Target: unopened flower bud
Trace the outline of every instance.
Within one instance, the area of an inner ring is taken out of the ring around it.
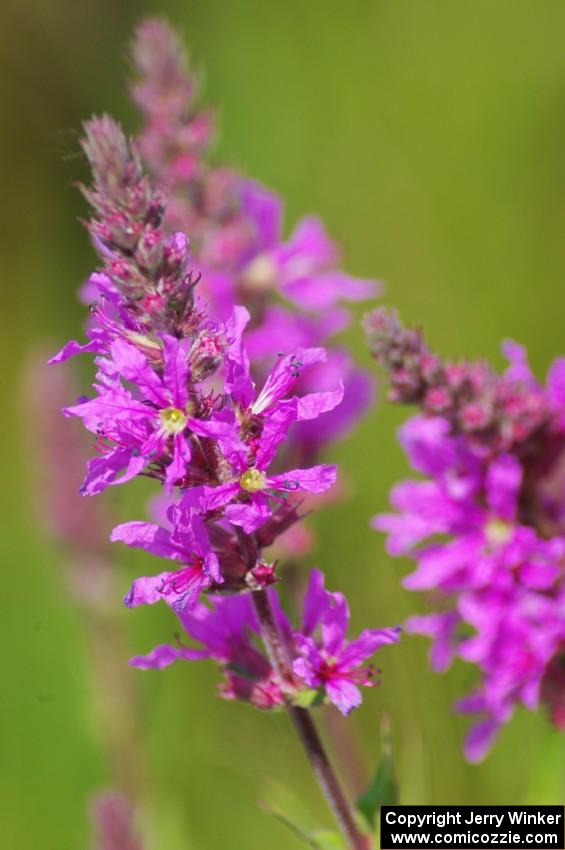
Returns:
[[[162,232],[149,226],[145,228],[137,245],[135,256],[137,263],[143,268],[147,270],[154,270],[160,265],[163,259],[163,247]]]

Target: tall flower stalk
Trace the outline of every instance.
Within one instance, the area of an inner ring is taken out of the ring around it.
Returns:
[[[162,226],[169,234],[178,228],[190,234],[192,255],[202,275],[199,287],[206,300],[208,313],[225,320],[237,303],[245,306],[251,316],[244,339],[254,379],[263,381],[274,359],[282,352],[324,345],[327,357],[300,375],[297,385],[302,393],[344,385],[343,402],[320,419],[297,422],[280,448],[277,463],[295,466],[315,464],[329,444],[346,436],[374,400],[374,378],[356,365],[349,351],[337,343],[334,337],[350,324],[352,316],[343,303],[360,301],[379,294],[380,283],[350,276],[339,267],[340,253],[319,218],[310,215],[299,221],[288,239],[283,238],[284,208],[281,198],[273,191],[215,160],[213,150],[216,134],[213,112],[199,105],[199,81],[175,32],[163,20],[144,20],[137,28],[130,52],[135,75],[129,89],[143,119],[137,142],[144,166],[158,184],[166,188],[169,199]],[[288,560],[302,557],[313,547],[312,531],[299,523],[277,538],[277,552]],[[304,508],[319,504],[321,498],[299,496]],[[339,498],[339,487],[325,494],[324,500]]]
[[[329,702],[345,715],[361,703],[360,687],[378,683],[377,671],[366,662],[380,646],[398,641],[399,628],[365,630],[356,640],[348,640],[349,607],[343,594],[326,590],[322,573],[312,569],[300,626],[292,625],[282,608],[274,585],[282,578],[273,552],[281,537],[296,529],[313,498],[327,493],[337,481],[337,467],[317,461],[326,440],[349,427],[368,400],[368,383],[343,353],[319,344],[348,317],[335,303],[342,294],[356,299],[375,289],[370,283],[350,279],[336,268],[336,252],[317,221],[309,220],[288,244],[280,242],[277,201],[270,193],[233,174],[224,186],[222,174],[199,161],[208,136],[209,119],[192,113],[192,90],[170,30],[152,21],[139,30],[135,56],[142,78],[134,90],[149,119],[139,143],[129,143],[117,122],[107,116],[87,121],[82,146],[92,168],[93,183],[82,190],[93,211],[87,226],[101,263],[84,290],[92,305],[86,343],[70,342],[52,360],[59,363],[80,352],[94,354],[97,370],[92,394],[65,408],[65,416],[79,418],[95,438],[95,449],[81,492],[88,497],[141,476],[152,478],[164,495],[156,521],[131,521],[115,527],[111,538],[159,557],[154,573],[135,579],[124,600],[129,608],[163,601],[174,611],[188,639],[161,645],[130,663],[139,668],[161,668],[177,660],[213,659],[223,671],[222,697],[247,701],[261,710],[288,710],[349,846],[358,850],[368,846],[317,733],[308,707]],[[189,148],[175,157],[175,183],[163,156],[182,140]],[[281,292],[303,308],[302,313],[274,305],[274,295]],[[154,180],[145,173],[139,152],[153,163]],[[202,198],[214,199],[219,208],[200,210]],[[241,246],[238,233],[252,240]]]
[[[477,687],[457,704],[457,709],[476,718],[465,744],[466,757],[475,762],[485,757],[499,731],[520,704],[533,711],[544,704],[555,728],[565,731],[565,359],[559,359],[551,366],[545,386],[534,378],[523,347],[507,341],[502,349],[510,365],[500,374],[485,362],[447,362],[429,349],[420,331],[404,327],[394,311],[379,308],[364,319],[371,353],[389,374],[392,402],[417,406],[419,412],[400,429],[399,439],[420,479],[403,482],[391,490],[393,512],[377,515],[373,526],[388,535],[388,551],[395,556],[407,555],[416,561],[417,569],[403,581],[406,588],[427,593],[434,612],[409,619],[406,630],[432,638],[431,662],[434,670],[444,671],[456,657],[475,664],[480,672]]]

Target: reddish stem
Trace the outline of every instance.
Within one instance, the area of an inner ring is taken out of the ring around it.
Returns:
[[[287,703],[287,709],[298,733],[307,756],[314,770],[321,788],[335,816],[351,850],[370,850],[370,839],[359,831],[351,805],[347,799],[328,757],[309,711]],[[276,621],[267,592],[263,590],[252,593],[257,614],[261,625],[262,637],[271,663],[278,675],[283,687],[294,680],[289,651]]]

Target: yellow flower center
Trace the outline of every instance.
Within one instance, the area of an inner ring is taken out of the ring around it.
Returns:
[[[497,518],[493,518],[487,523],[485,531],[488,542],[494,546],[505,544],[512,538],[512,527],[508,523],[501,519]]]
[[[187,416],[183,410],[173,407],[169,407],[160,411],[159,416],[163,427],[169,434],[180,434],[185,429],[187,421]]]
[[[266,253],[258,256],[247,265],[244,276],[245,283],[250,289],[258,291],[264,291],[270,289],[274,286],[277,276],[277,268],[273,260]]]
[[[252,468],[243,473],[240,478],[240,486],[248,492],[253,493],[264,489],[266,484],[266,476],[261,471]]]

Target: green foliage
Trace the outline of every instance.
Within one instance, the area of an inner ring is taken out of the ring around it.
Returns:
[[[398,801],[398,793],[393,764],[390,726],[387,715],[383,715],[381,726],[381,736],[382,748],[381,757],[374,778],[366,790],[357,801],[357,808],[372,829],[376,826],[380,805],[395,805]]]
[[[321,687],[317,689],[306,689],[298,693],[294,700],[294,704],[303,708],[311,708],[316,707],[324,703],[326,699],[324,689]]]
[[[302,842],[314,850],[346,850],[346,846],[341,836],[334,832],[325,830],[323,831],[310,831],[297,824],[281,812],[266,807],[266,810],[270,812],[274,817],[282,823]]]

